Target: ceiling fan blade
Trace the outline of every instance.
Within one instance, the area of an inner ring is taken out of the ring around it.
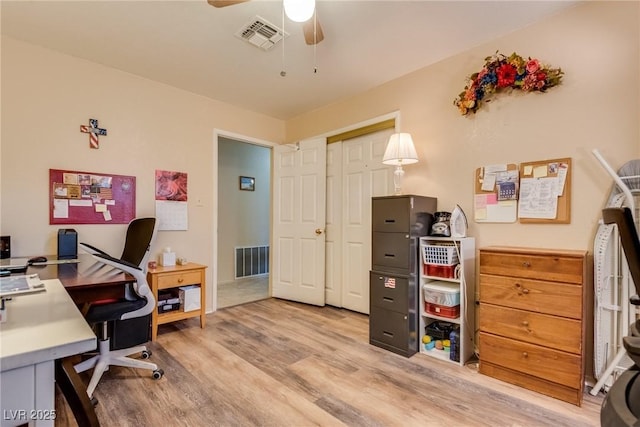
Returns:
[[[307,21],[303,22],[303,29],[306,45],[312,45],[320,43],[324,39],[324,35],[320,23],[314,15],[312,18]]]
[[[208,3],[213,6],[219,8],[233,5],[249,1],[250,0],[207,0]]]

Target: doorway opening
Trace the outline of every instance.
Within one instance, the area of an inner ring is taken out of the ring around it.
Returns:
[[[270,226],[271,222],[271,147],[248,142],[228,136],[218,135],[218,193],[217,264],[216,279],[217,283],[217,309],[233,306],[270,297],[269,285]]]

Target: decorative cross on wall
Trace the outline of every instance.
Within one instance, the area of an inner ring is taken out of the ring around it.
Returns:
[[[81,132],[85,133],[89,133],[90,141],[90,148],[97,149],[99,148],[99,142],[98,135],[107,136],[107,130],[102,128],[98,128],[98,119],[89,119],[89,126],[85,125],[80,125]]]

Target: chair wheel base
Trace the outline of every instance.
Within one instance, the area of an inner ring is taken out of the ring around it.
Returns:
[[[158,370],[153,371],[153,379],[158,380],[163,377],[164,373],[165,372],[161,369],[156,369]]]
[[[99,402],[97,398],[95,397],[91,397],[90,399],[90,403],[95,407],[97,406]]]
[[[142,350],[141,357],[143,359],[149,359],[151,357],[152,353],[150,350],[144,350],[143,352]]]

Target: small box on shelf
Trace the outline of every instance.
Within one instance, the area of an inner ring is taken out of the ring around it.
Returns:
[[[196,285],[191,285],[189,286],[185,286],[179,287],[179,298],[183,308],[183,312],[187,312],[196,310],[200,310],[201,305],[200,296],[200,287]]]

